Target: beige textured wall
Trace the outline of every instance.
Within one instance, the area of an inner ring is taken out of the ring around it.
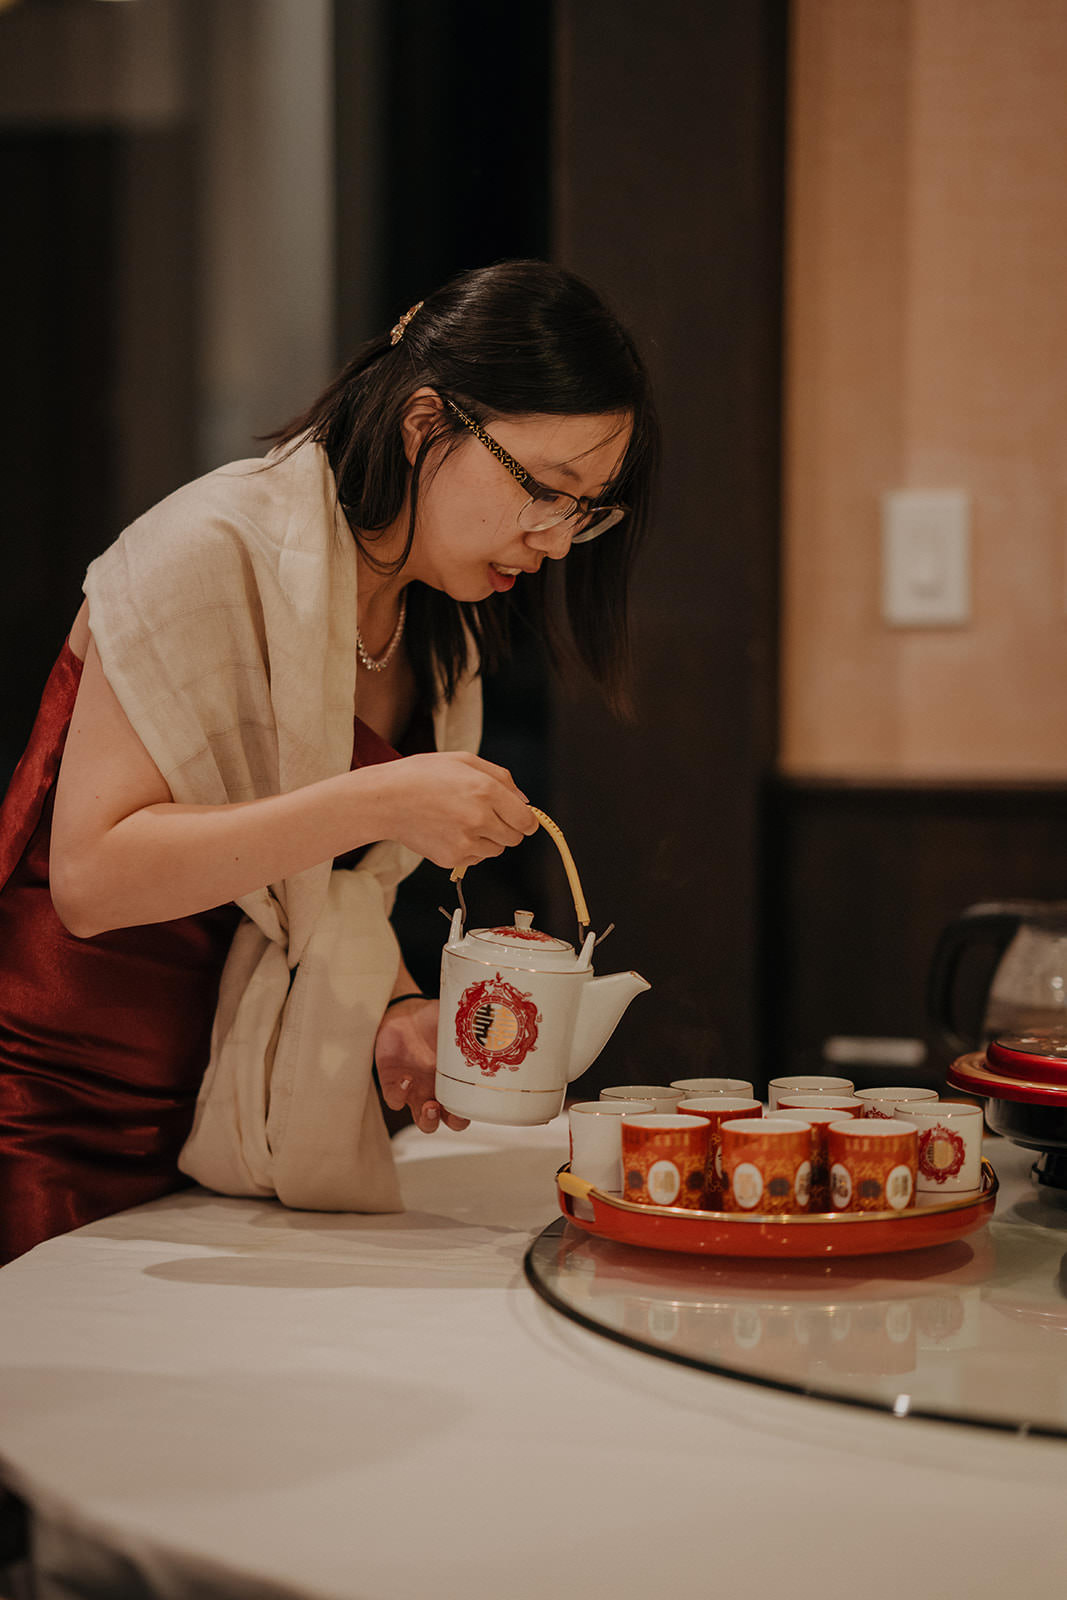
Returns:
[[[792,65],[787,340],[782,768],[788,773],[893,778],[1067,778],[1067,4],[1062,0],[795,0]],[[972,619],[964,628],[896,629],[880,621],[880,495],[892,488],[964,489],[971,497]]]

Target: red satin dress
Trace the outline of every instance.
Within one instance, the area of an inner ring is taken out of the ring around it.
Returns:
[[[49,852],[55,785],[83,665],[66,643],[47,682],[30,740],[0,809],[0,1264],[46,1238],[183,1187],[189,1182],[177,1168],[207,1060],[220,976],[241,913],[233,903],[177,920],[111,931],[83,940],[68,933],[54,911],[49,888]],[[356,718],[353,767],[397,758],[399,753]],[[405,747],[432,748],[424,723]],[[358,851],[336,863],[353,866]]]

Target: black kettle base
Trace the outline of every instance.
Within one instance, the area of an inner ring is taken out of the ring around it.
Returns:
[[[1032,1170],[1040,1185],[1067,1192],[1067,1151],[1045,1151],[1036,1162]]]

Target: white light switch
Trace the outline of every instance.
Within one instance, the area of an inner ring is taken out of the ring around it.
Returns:
[[[883,554],[882,569],[882,612],[884,620],[892,626],[931,626],[962,625],[970,620],[969,496],[962,491],[899,490],[882,495]]]

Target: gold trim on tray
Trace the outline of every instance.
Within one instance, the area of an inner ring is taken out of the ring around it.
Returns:
[[[610,1207],[647,1216],[664,1216],[682,1219],[709,1219],[728,1223],[759,1224],[854,1224],[858,1222],[895,1221],[929,1215],[943,1214],[968,1208],[997,1194],[999,1183],[991,1163],[983,1157],[981,1187],[936,1204],[912,1205],[901,1210],[821,1212],[817,1213],[721,1212],[637,1203],[600,1189],[572,1173],[567,1162],[557,1172],[557,1185],[573,1198],[587,1199],[594,1197]]]

